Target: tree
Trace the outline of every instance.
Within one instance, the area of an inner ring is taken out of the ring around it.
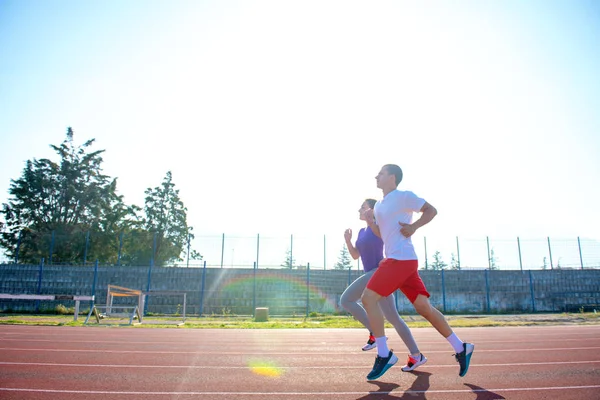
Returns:
[[[440,251],[436,251],[433,256],[434,261],[431,264],[431,269],[436,270],[442,270],[446,268],[447,267],[447,263],[445,263],[442,259]]]
[[[3,204],[1,212],[5,221],[5,226],[0,237],[0,245],[10,257],[15,258],[18,253],[20,263],[37,263],[43,257],[48,262],[81,262],[88,245],[88,232],[93,231],[98,245],[89,247],[88,258],[92,259],[103,255],[110,246],[116,247],[116,232],[128,226],[134,213],[132,209],[124,204],[121,196],[116,193],[117,181],[102,173],[102,154],[105,150],[89,151],[95,140],[91,139],[78,147],[74,142],[74,131],[69,126],[65,139],[60,146],[49,145],[60,157],[59,163],[48,159],[28,160],[20,178],[12,181],[9,191],[11,197],[8,202]]]
[[[154,251],[154,265],[164,265],[171,262],[182,261],[182,255],[187,249],[188,240],[190,239],[191,231],[187,224],[187,209],[179,196],[179,190],[175,189],[175,185],[172,180],[172,173],[168,171],[161,185],[152,189],[148,188],[145,192],[146,196],[144,209],[145,217],[142,224],[145,231],[149,233],[152,237],[151,247],[147,248],[150,252]]]
[[[543,261],[542,270],[546,270],[547,268],[547,257],[543,257]]]
[[[343,246],[338,257],[338,260],[334,266],[334,269],[339,270],[348,270],[346,269],[352,268],[352,260],[348,250],[345,245]]]
[[[456,257],[454,253],[451,253],[451,261],[450,266],[452,270],[459,270],[461,269],[460,262]]]
[[[281,267],[292,269],[294,268],[295,260],[296,259],[293,259],[291,250],[288,249],[286,253],[286,257],[285,261],[281,264]]]

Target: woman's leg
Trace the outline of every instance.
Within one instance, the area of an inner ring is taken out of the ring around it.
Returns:
[[[340,299],[341,306],[353,315],[353,317],[361,323],[371,332],[371,330],[368,317],[362,305],[358,304],[358,300],[360,299],[365,288],[374,271],[369,271],[358,278],[348,286],[348,287],[343,293]]]

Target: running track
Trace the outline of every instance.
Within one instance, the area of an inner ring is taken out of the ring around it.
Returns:
[[[400,368],[404,361],[405,348],[393,330],[388,329],[390,347],[395,348],[401,361],[377,381],[367,382],[365,378],[372,365],[376,353],[359,351],[366,337],[363,329],[238,330],[121,328],[117,327],[58,327],[0,326],[0,399],[72,400],[91,399],[149,399],[153,400],[174,399],[268,399],[414,399],[600,399],[600,326],[511,327],[507,328],[468,328],[455,330],[460,337],[477,345],[467,377],[461,378],[449,344],[431,328],[413,329],[414,335],[429,362],[414,373],[403,373]],[[252,371],[249,365],[262,361],[279,367],[280,376],[264,376]]]

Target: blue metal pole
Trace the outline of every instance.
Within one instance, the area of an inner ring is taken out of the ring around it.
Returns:
[[[150,291],[151,283],[151,277],[152,271],[155,261],[156,246],[157,238],[157,233],[155,232],[153,236],[153,249],[149,267],[148,271],[147,286],[146,291],[148,292]],[[146,300],[144,304],[144,315],[146,315],[150,298],[150,296],[146,296]]]
[[[489,241],[489,237],[487,235],[486,238],[487,247],[488,259],[488,268],[490,269],[492,268],[491,261],[491,257]],[[487,276],[486,274],[486,278],[487,280]]]
[[[223,232],[222,237],[222,243],[221,258],[221,262],[220,267],[223,268],[224,256],[224,245],[225,235]]]
[[[457,254],[457,260],[458,266],[457,264],[459,271],[461,268],[460,256],[459,243],[459,238],[460,237],[456,236],[456,240]]]
[[[520,267],[521,271],[523,271],[522,258],[520,242],[520,238],[518,236],[517,238],[518,249],[519,259]]]
[[[255,313],[256,307],[256,276],[257,264],[258,263],[254,262],[253,275],[253,301],[252,314],[255,318],[256,317]]]
[[[309,313],[309,296],[310,276],[310,263],[307,263],[307,277],[306,284],[307,288],[306,289],[306,317],[308,317]]]
[[[258,268],[259,264],[259,256],[260,238],[260,234],[257,234],[257,240],[256,257],[256,268]]]
[[[446,298],[445,283],[445,279],[444,270],[442,269],[441,273],[442,289],[443,307],[443,312],[446,313]]]
[[[553,264],[551,248],[550,239],[548,236],[547,239],[549,252],[549,256],[551,267],[552,270],[553,268]]]
[[[206,272],[206,261],[204,261],[203,266],[201,283],[200,300],[199,317],[201,317],[203,313],[203,303],[205,286]]]
[[[529,269],[530,287],[531,298],[532,304],[532,308],[533,312],[536,312],[535,299],[534,287],[533,280],[532,271],[530,270]]]
[[[489,283],[489,279],[488,274],[489,276],[489,270],[484,270],[485,274],[486,294],[486,309],[488,314],[490,311],[490,294]]]
[[[583,262],[581,246],[580,239],[581,238],[577,237],[578,246],[579,250],[579,255],[580,259],[581,269],[584,269],[584,265]]]
[[[42,280],[43,274],[44,262],[44,258],[42,258],[40,262],[38,277],[38,283],[37,294],[40,295],[41,293]],[[36,313],[40,312],[39,311],[39,307],[40,301],[36,299],[36,304],[35,309],[36,307]]]
[[[98,269],[98,260],[95,261],[93,280],[92,291],[91,295],[94,296],[95,296],[95,292],[97,283]],[[90,303],[90,307],[92,307],[92,306],[95,301],[96,300],[92,300]]]

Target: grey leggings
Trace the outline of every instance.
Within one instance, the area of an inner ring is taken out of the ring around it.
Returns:
[[[371,330],[367,314],[362,305],[358,303],[369,280],[375,271],[375,269],[366,273],[351,283],[343,293],[340,300],[342,307],[352,314],[354,318],[360,322],[370,331]],[[384,316],[394,327],[412,355],[419,353],[418,347],[411,333],[409,328],[406,324],[400,317],[396,309],[394,296],[392,293],[390,296],[381,298],[378,304]]]

